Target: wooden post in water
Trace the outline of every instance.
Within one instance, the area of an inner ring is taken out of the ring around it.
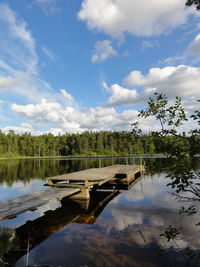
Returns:
[[[89,188],[82,188],[80,193],[78,193],[69,197],[72,199],[80,199],[89,200],[90,198]]]
[[[99,168],[101,168],[101,159],[99,157]]]
[[[142,165],[142,157],[140,155],[140,168]]]
[[[25,267],[28,267],[29,265],[29,257],[30,243],[30,239],[28,236],[27,250],[27,252],[25,262]]]

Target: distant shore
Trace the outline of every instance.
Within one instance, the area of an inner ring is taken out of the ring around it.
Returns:
[[[86,155],[76,155],[58,156],[9,156],[11,157],[5,156],[0,156],[0,160],[5,160],[14,159],[12,160],[21,159],[100,159],[119,158],[126,158],[124,157],[130,158],[135,157],[133,158],[146,157],[167,157],[166,155],[162,154],[132,154],[126,155],[98,155],[94,156]]]

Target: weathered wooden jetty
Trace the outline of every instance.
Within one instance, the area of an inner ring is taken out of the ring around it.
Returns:
[[[50,202],[51,201],[60,200],[66,197],[77,199],[81,199],[88,200],[90,197],[89,189],[93,189],[94,190],[103,185],[110,183],[114,186],[115,184],[122,183],[128,184],[135,181],[138,177],[143,175],[145,170],[143,165],[114,165],[108,167],[87,169],[82,171],[75,172],[61,175],[47,178],[48,185],[51,186],[50,188],[19,197],[6,201],[0,202],[0,220],[2,220],[16,216],[16,215],[29,210],[33,210]]]
[[[48,185],[58,187],[78,188],[81,189],[81,192],[71,197],[74,198],[85,199],[89,199],[89,190],[91,187],[96,188],[106,183],[111,182],[117,183],[119,182],[130,183],[136,178],[143,175],[144,171],[144,166],[136,165],[113,165],[108,167],[98,168],[93,168],[67,174],[51,177],[47,178]]]

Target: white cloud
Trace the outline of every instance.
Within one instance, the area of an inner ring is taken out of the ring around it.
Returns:
[[[104,61],[108,58],[112,56],[113,56],[117,55],[117,51],[113,49],[113,48],[110,41],[109,40],[105,40],[103,41],[97,41],[95,45],[95,50],[94,54],[93,54],[91,59],[93,63],[100,61]]]
[[[198,34],[192,41],[189,45],[188,48],[187,48],[185,53],[187,54],[185,55],[191,56],[195,56],[200,55],[200,34]]]
[[[184,107],[187,111],[191,111],[198,110],[198,104],[197,99],[200,99],[200,68],[183,65],[176,66],[170,66],[162,68],[151,68],[146,75],[136,70],[132,71],[124,80],[124,83],[128,86],[133,87],[130,89],[123,87],[118,84],[113,84],[109,86],[105,83],[103,83],[103,88],[104,86],[106,92],[111,95],[104,104],[104,106],[111,106],[115,107],[120,106],[126,106],[145,105],[150,97],[156,92],[166,94],[170,100],[177,96],[182,97]]]
[[[137,202],[145,199],[145,197],[151,198],[154,201],[158,198],[161,193],[165,192],[166,188],[165,187],[169,182],[170,181],[165,178],[165,174],[162,173],[160,177],[159,178],[156,176],[150,176],[146,175],[140,182],[134,185],[134,189],[126,192],[123,197],[124,198],[127,200]],[[166,206],[166,201],[168,206],[171,204],[167,203],[171,200],[169,199],[164,199],[163,197],[162,201],[160,201],[158,205],[163,207]],[[176,208],[178,207],[173,207]]]
[[[30,123],[26,123],[22,122],[21,125],[22,127],[26,128],[33,129],[33,127]]]
[[[144,92],[148,92],[150,90],[166,93],[170,97],[179,96],[196,98],[200,97],[200,67],[194,67],[183,65],[178,66],[170,66],[162,68],[151,68],[148,73],[144,75],[139,71],[133,71],[124,79],[125,83],[130,86],[141,86],[144,88]]]
[[[96,29],[114,37],[121,37],[125,31],[135,35],[141,36],[150,36],[164,34],[168,33],[173,29],[186,23],[189,14],[195,11],[194,10],[185,8],[184,4],[182,0],[171,0],[167,1],[153,0],[139,0],[141,1],[133,0],[115,0],[117,1],[109,0],[83,0],[81,9],[78,14],[78,19],[85,21],[90,29]]]
[[[65,134],[66,132],[62,129],[64,128],[50,128],[47,130],[39,130],[34,126],[29,123],[22,123],[24,122],[20,123],[20,126],[13,125],[9,125],[5,127],[1,128],[2,132],[7,133],[10,131],[8,130],[13,130],[14,132],[19,134],[27,132],[29,133],[29,132],[33,135],[37,136],[39,135],[51,133],[56,136],[60,134]]]
[[[126,88],[124,88],[117,84],[112,84],[109,88],[106,83],[103,83],[103,86],[108,93],[111,94],[111,95],[108,100],[105,104],[107,106],[122,106],[133,105],[138,95],[136,90],[134,89],[130,90]]]
[[[51,121],[56,122],[58,118],[56,113],[61,107],[61,105],[60,104],[55,102],[49,103],[48,103],[46,99],[42,99],[40,103],[38,104],[31,104],[23,106],[21,105],[13,104],[12,106],[12,110],[21,114],[27,115],[26,116],[27,118],[31,118],[37,115],[36,120],[39,121],[46,121],[50,120]]]
[[[25,22],[23,21],[17,21],[17,19],[15,13],[5,4],[1,4],[0,7],[1,20],[9,23],[9,29],[12,33],[12,35],[16,37],[18,40],[18,38],[22,40],[27,46],[30,50],[34,51],[34,45],[35,47],[34,41],[32,37],[30,32],[27,30],[27,26]]]
[[[2,29],[0,34],[1,48],[1,54],[3,51],[9,63],[4,65],[11,63],[16,67],[16,65],[19,69],[28,71],[28,72],[36,74],[37,70],[37,63],[38,59],[35,50],[35,42],[30,32],[27,28],[27,24],[22,20],[18,19],[16,14],[11,10],[7,4],[0,4],[0,24]],[[22,48],[23,46],[23,52]],[[1,66],[2,68],[2,63]]]
[[[124,213],[122,210],[112,209],[111,208],[111,213],[115,220],[115,228],[119,231],[121,231],[127,228],[128,226],[133,225],[142,225],[143,223],[144,216],[143,215],[141,212],[137,212],[137,211],[133,213],[132,211],[128,212],[127,213],[127,209]]]
[[[37,0],[35,1],[36,3],[42,10],[45,14],[46,15],[54,15],[60,11],[60,9],[57,5],[57,2],[60,0]]]
[[[51,50],[44,46],[42,46],[42,50],[47,57],[53,61],[55,60],[55,56],[53,52]]]
[[[165,60],[159,60],[158,63],[159,65],[166,64],[176,65],[179,64],[185,64],[194,65],[200,62],[200,34],[197,34],[195,37],[189,44],[183,52],[183,53],[173,57],[169,57],[164,59]],[[199,27],[198,30],[199,32]],[[193,33],[192,31],[191,33]]]
[[[199,241],[193,237],[196,235],[195,222],[198,221],[198,216],[192,216],[193,223],[191,223],[191,218],[187,216],[181,216],[176,213],[180,205],[168,192],[166,188],[166,184],[169,183],[169,179],[164,178],[166,174],[162,173],[162,174],[150,176],[146,175],[143,179],[136,184],[134,186],[131,190],[124,192],[114,199],[114,204],[112,200],[111,208],[112,219],[106,222],[105,228],[107,232],[111,232],[115,228],[118,230],[123,230],[127,228],[131,229],[131,236],[136,243],[143,245],[145,243],[146,245],[154,241],[155,243],[155,236],[160,245],[168,247],[174,246],[173,242],[169,244],[165,239],[159,238],[159,234],[169,225],[172,224],[176,227],[181,227],[186,230],[184,236],[180,235],[177,241],[178,245],[182,248],[189,246],[195,249],[199,248]],[[148,206],[143,206],[143,200],[147,201],[149,199],[151,200]],[[130,203],[131,205],[123,204],[124,203]],[[142,230],[142,236],[139,234]],[[140,226],[142,223],[142,229]],[[115,203],[120,203],[119,205]]]
[[[1,49],[0,52],[0,89],[2,94],[2,98],[12,101],[14,99],[23,97],[24,101],[31,101],[36,102],[40,98],[44,97],[49,98],[55,98],[55,93],[52,89],[50,85],[44,81],[39,77],[38,64],[38,57],[36,53],[35,41],[30,32],[28,28],[26,23],[6,4],[0,4],[0,29],[1,27],[0,36]]]
[[[62,89],[60,89],[61,96],[69,103],[73,101],[73,99],[72,95],[67,92],[66,90]]]
[[[16,113],[22,118],[28,121],[35,125],[46,125],[50,126],[50,132],[57,134],[60,132],[62,134],[66,132],[72,133],[81,132],[88,130],[96,131],[103,130],[131,130],[131,125],[134,121],[138,119],[138,111],[134,110],[125,110],[119,114],[114,108],[104,108],[100,107],[78,110],[73,107],[64,107],[60,104],[56,102],[48,102],[44,98],[40,103],[36,104],[22,105],[12,104],[12,110]],[[156,124],[152,122],[152,118],[142,120],[142,126],[145,131],[149,131],[150,128],[155,130]]]
[[[10,129],[11,130],[14,130],[16,134],[17,133],[32,132],[34,131],[34,129],[32,125],[28,123],[21,123],[21,125],[20,126],[16,126],[10,125],[12,126],[7,126],[1,129],[3,132],[8,133]]]
[[[15,85],[15,79],[11,77],[0,77],[0,91],[1,89],[10,88]]]
[[[143,51],[149,48],[158,48],[160,45],[158,41],[156,40],[151,41],[143,40],[141,43],[141,47]]]

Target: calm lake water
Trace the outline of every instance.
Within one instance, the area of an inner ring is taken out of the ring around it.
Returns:
[[[168,181],[165,177],[165,168],[170,164],[170,160],[166,158],[145,158],[145,162],[147,170],[146,176],[129,188],[120,188],[119,192],[114,192],[110,190],[104,190],[91,195],[90,203],[78,202],[67,199],[61,202],[53,202],[39,208],[35,211],[26,212],[12,219],[0,221],[0,234],[4,231],[16,231],[18,237],[14,248],[4,258],[10,264],[6,266],[26,266],[27,262],[29,266],[89,266],[164,266],[189,266],[184,257],[177,249],[189,247],[196,252],[200,247],[199,231],[195,225],[200,219],[198,215],[191,216],[179,215],[177,211],[183,204],[178,202],[170,193],[170,188],[166,187]],[[140,158],[101,159],[100,163],[98,159],[78,159],[74,160],[64,159],[0,160],[0,201],[36,191],[44,188],[45,177],[96,167],[108,166],[112,164],[140,164]],[[168,242],[160,235],[168,225],[183,227],[182,233],[176,241]],[[159,244],[168,248],[160,256],[157,250]],[[27,258],[27,249],[29,245],[30,251]],[[2,237],[0,244],[5,241]]]

